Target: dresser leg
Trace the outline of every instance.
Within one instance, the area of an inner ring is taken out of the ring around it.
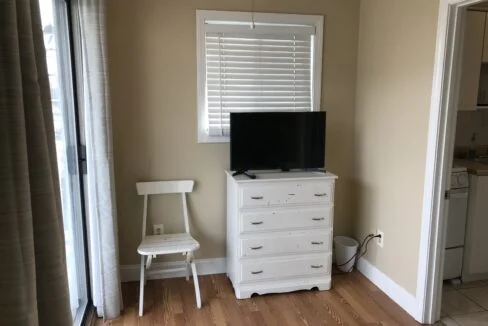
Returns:
[[[317,285],[317,287],[319,290],[320,291],[326,291],[331,289],[331,282],[327,282],[329,283],[325,283]]]
[[[235,289],[235,294],[237,299],[248,299],[252,297],[253,292],[248,291],[244,291],[237,289]]]

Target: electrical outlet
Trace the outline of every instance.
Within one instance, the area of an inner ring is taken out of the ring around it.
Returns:
[[[153,234],[156,235],[160,235],[164,234],[164,228],[163,224],[154,224],[153,227]]]
[[[376,240],[377,245],[382,248],[383,248],[384,244],[384,232],[379,229],[377,229],[375,233],[375,235],[379,235],[382,237],[377,237]]]

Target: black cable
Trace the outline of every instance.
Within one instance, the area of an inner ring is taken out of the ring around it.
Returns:
[[[365,237],[360,245],[358,245],[358,249],[357,249],[355,254],[347,261],[344,263],[340,264],[336,264],[337,267],[346,265],[354,259],[355,259],[361,250],[363,246],[367,240],[374,237],[376,235],[372,234],[370,234]]]
[[[355,263],[351,269],[351,272],[354,267],[357,267],[358,262],[361,257],[365,256],[368,251],[368,245],[370,241],[376,238],[380,238],[382,236],[380,235],[379,234],[374,236],[369,239],[368,240],[365,245],[365,250],[361,255],[360,253],[355,262]]]
[[[369,243],[372,239],[381,237],[381,235],[377,234],[368,234],[363,240],[361,244],[359,245],[357,250],[355,254],[347,261],[344,263],[340,264],[336,264],[337,267],[343,266],[349,263],[354,259],[355,259],[355,261],[352,267],[347,272],[339,273],[336,274],[345,274],[350,272],[356,267],[359,260],[362,257],[367,253],[368,249],[368,247],[367,247]],[[361,252],[362,250],[365,246],[365,250],[362,254]]]
[[[381,238],[381,235],[375,235],[374,237],[370,238],[366,244],[366,246],[365,251],[361,254],[360,255],[358,258],[358,260],[365,255],[366,255],[367,251],[368,251],[368,247],[367,246],[370,241],[375,238]]]
[[[337,267],[346,265],[352,261],[350,260],[352,260],[357,257],[358,253],[361,251],[361,247],[363,246],[365,241],[370,237],[371,237],[375,236],[372,234],[368,234],[363,240],[363,241],[358,247],[355,254],[350,258],[349,259],[349,260],[344,263],[340,264],[336,264]]]

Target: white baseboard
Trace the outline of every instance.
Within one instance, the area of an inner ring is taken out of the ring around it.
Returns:
[[[171,269],[183,268],[187,265],[185,261],[178,261],[174,262],[153,263],[150,268],[146,272],[146,279],[160,279],[180,277],[185,277],[186,275],[184,270],[178,271],[171,271]],[[195,259],[194,262],[195,262],[198,275],[205,275],[226,273],[226,258],[212,258],[210,259]],[[122,282],[139,281],[140,277],[140,265],[120,265],[121,280]]]
[[[358,263],[358,270],[396,303],[415,319],[420,322],[421,315],[417,300],[415,296],[407,291],[396,283],[390,278],[373,265],[365,258],[361,258]]]

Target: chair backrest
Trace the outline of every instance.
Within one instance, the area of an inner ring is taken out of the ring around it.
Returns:
[[[185,193],[192,192],[194,184],[194,180],[177,180],[173,181],[166,181],[144,182],[140,182],[136,183],[137,193],[140,195],[151,195],[162,194],[181,193]]]
[[[182,198],[182,206],[184,218],[185,225],[185,229],[186,233],[190,233],[189,224],[189,217],[186,197],[186,193],[193,192],[194,182],[193,180],[175,180],[173,181],[166,181],[144,182],[140,182],[136,183],[136,187],[138,195],[143,195],[144,197],[143,219],[142,232],[142,238],[144,238],[146,234],[147,211],[148,203],[148,195],[154,195],[171,194],[180,193]]]

